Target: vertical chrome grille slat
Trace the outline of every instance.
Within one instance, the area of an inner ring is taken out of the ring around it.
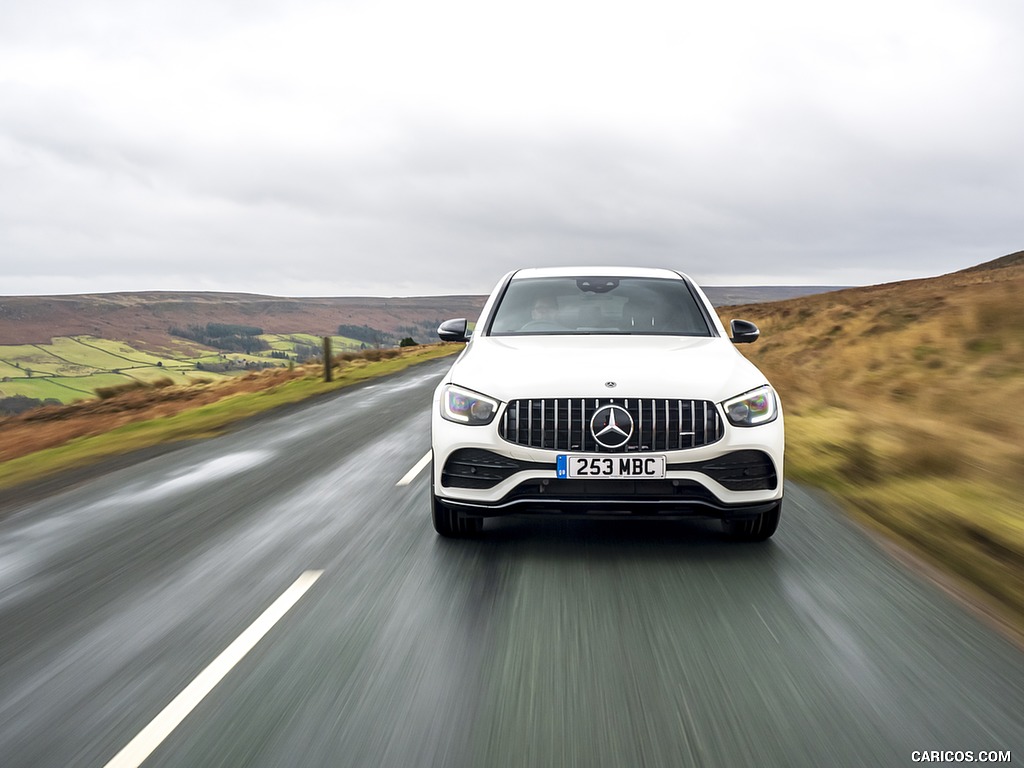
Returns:
[[[559,400],[555,398],[553,402],[554,408],[554,420],[553,441],[552,448],[557,451],[558,447],[559,417]]]
[[[571,399],[567,399],[567,437],[566,450],[570,450],[572,446],[571,440],[572,438],[572,403]]]
[[[642,449],[643,441],[643,401],[639,398],[637,401],[637,411],[638,411],[636,432],[637,442],[637,447]]]
[[[580,405],[580,450],[585,451],[586,449],[586,417],[585,400],[581,398]]]

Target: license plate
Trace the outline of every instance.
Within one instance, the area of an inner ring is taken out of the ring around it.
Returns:
[[[663,479],[665,476],[666,456],[606,455],[562,454],[557,456],[556,474],[558,479],[591,479],[604,478],[621,479],[626,478]]]

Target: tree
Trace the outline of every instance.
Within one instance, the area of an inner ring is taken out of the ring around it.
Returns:
[[[419,344],[411,337],[404,337],[399,343],[399,347],[407,347],[416,346]]]

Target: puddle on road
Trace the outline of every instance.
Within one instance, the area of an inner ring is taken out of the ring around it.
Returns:
[[[179,469],[167,479],[154,485],[140,489],[136,487],[113,495],[106,500],[104,504],[115,504],[127,501],[138,502],[152,502],[162,497],[189,490],[216,480],[220,480],[249,470],[273,459],[277,452],[265,450],[252,450],[227,455]]]

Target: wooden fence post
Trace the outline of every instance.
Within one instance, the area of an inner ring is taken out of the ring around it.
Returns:
[[[332,358],[331,337],[326,335],[323,339],[324,373],[324,382],[332,382],[332,370],[333,362]]]

